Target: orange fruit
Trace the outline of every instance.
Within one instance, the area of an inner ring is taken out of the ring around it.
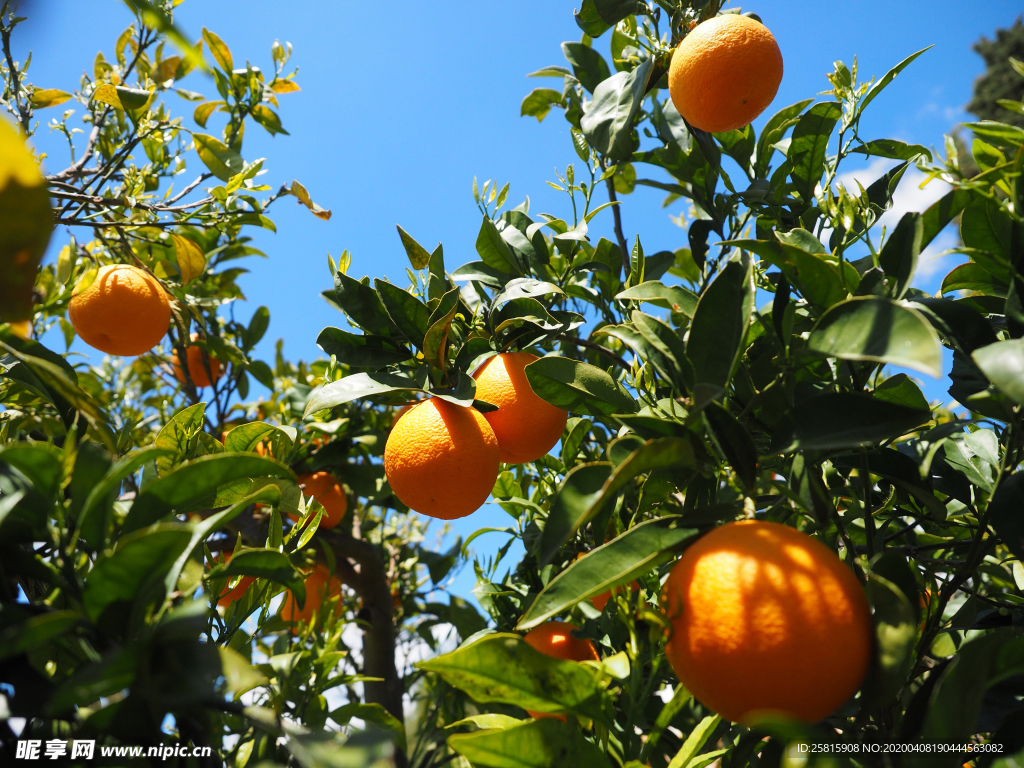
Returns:
[[[772,522],[742,521],[717,527],[689,547],[672,569],[662,592],[672,630],[665,654],[679,679],[699,701],[729,720],[745,723],[756,713],[771,711],[813,723],[833,712],[857,691],[867,670],[872,650],[872,623],[867,600],[856,577],[827,546],[792,528]]]
[[[557,621],[548,621],[529,631],[523,638],[526,643],[539,652],[551,657],[563,660],[574,661],[600,660],[597,650],[589,639],[580,639],[572,636],[571,631],[578,629],[573,624]],[[565,720],[565,716],[531,711],[527,710],[528,714],[535,719],[552,717]]]
[[[306,597],[304,607],[300,609],[291,592],[287,594],[282,604],[280,614],[282,619],[289,622],[308,621],[315,617],[324,600],[340,595],[341,591],[341,584],[338,578],[332,575],[325,565],[318,562],[305,580]]]
[[[321,471],[300,475],[298,480],[306,497],[311,495],[324,507],[325,513],[318,527],[328,529],[333,528],[341,522],[347,513],[347,497],[342,487],[332,474]]]
[[[230,589],[216,602],[218,606],[226,607],[243,596],[250,586],[256,579],[251,576],[241,576],[243,577],[231,577],[227,585]],[[224,551],[214,558],[214,564],[226,563],[231,559],[232,553]],[[231,583],[237,578],[238,580],[234,587],[230,587]]]
[[[458,406],[439,398],[431,398],[413,406],[393,427],[386,443],[384,457],[385,472],[391,488],[400,501],[413,510],[430,517],[449,520],[463,517],[475,511],[485,502],[492,489],[500,468],[500,452],[497,439],[485,418],[475,409]]]
[[[485,413],[484,417],[492,427],[501,450],[501,461],[508,463],[522,463],[536,460],[550,451],[561,437],[568,416],[567,412],[541,399],[533,390],[528,381],[524,370],[527,365],[538,359],[535,355],[523,352],[509,352],[497,355],[484,362],[472,376],[476,381],[476,397],[497,406],[500,410]]]
[[[708,132],[722,132],[744,127],[764,111],[775,97],[783,76],[783,59],[776,40],[765,26],[756,20],[736,14],[724,14],[697,25],[681,42],[672,56],[668,77],[670,98],[680,114],[693,126]]]
[[[186,356],[189,375],[195,387],[200,388],[211,386],[211,373],[214,381],[218,380],[222,374],[220,361],[210,355],[203,349],[194,345],[186,348]],[[174,350],[172,358],[172,363],[175,375],[179,382],[185,384],[185,376],[180,361],[177,350]],[[189,338],[194,342],[199,339],[199,334],[193,333]],[[208,361],[209,375],[206,366]]]
[[[159,343],[167,331],[171,316],[169,300],[160,283],[150,274],[135,266],[116,264],[100,268],[94,281],[86,288],[72,297],[69,304],[68,317],[76,332],[85,343],[102,352],[113,355],[130,356],[141,355]]]

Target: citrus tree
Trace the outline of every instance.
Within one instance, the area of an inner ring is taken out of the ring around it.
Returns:
[[[859,134],[862,112],[921,51],[874,80],[837,61],[826,95],[772,113],[758,133],[749,124],[772,100],[784,70],[769,24],[707,2],[585,0],[576,17],[584,38],[563,44],[566,63],[533,73],[563,83],[529,93],[521,113],[541,119],[561,108],[576,157],[553,184],[566,197],[555,215],[509,206],[509,186],[473,185],[481,220],[474,261],[454,268],[399,227],[411,267],[409,287],[351,276],[349,258],[329,262],[335,289],[324,292],[350,324],[318,335],[328,361],[263,363],[252,356],[270,318],[262,308],[244,325],[220,309],[242,298],[232,260],[253,255],[244,227],[271,227],[267,206],[286,193],[328,218],[298,182],[271,193],[242,153],[245,125],[283,133],[276,100],[299,87],[285,71],[289,47],[274,44],[272,69],[240,68],[214,33],[193,44],[171,22],[172,4],[129,0],[137,20],[74,95],[30,86],[8,47],[15,19],[5,18],[5,102],[26,135],[35,129],[33,111],[75,99],[89,116],[84,151],[65,117],[54,122],[79,153],[67,169],[47,177],[5,122],[0,183],[4,421],[0,433],[0,679],[5,717],[26,718],[22,739],[96,739],[99,744],[208,744],[226,764],[676,767],[819,762],[1008,762],[1022,747],[1024,488],[1021,472],[1022,279],[1024,131],[998,122],[972,123],[975,171],[962,169],[952,139],[941,158],[925,147]],[[506,545],[474,566],[485,621],[466,601],[427,602],[467,550],[432,551],[424,545],[426,519],[470,516],[490,496],[510,515]],[[637,185],[656,187],[685,207],[685,248],[647,254],[621,208]],[[51,326],[103,350],[112,339],[143,345],[143,323],[126,324],[118,314],[128,302],[149,319],[169,309],[169,339],[128,361],[120,351],[87,369],[37,341]],[[912,285],[918,256],[949,223],[959,227],[964,260],[930,296]],[[949,190],[937,203],[882,233],[877,223],[913,164]],[[950,393],[964,412],[929,403],[906,370],[942,377],[943,348],[953,351]],[[889,158],[893,166],[868,187],[846,188],[838,178],[857,156]],[[395,659],[415,641],[437,650],[442,625],[453,626],[458,647],[409,667]],[[194,69],[209,69],[221,99],[209,101],[176,84]],[[56,222],[79,232],[52,265],[38,266]],[[171,90],[199,102],[190,128],[166,106]],[[269,399],[247,404],[249,376],[272,390]],[[518,564],[502,565],[514,540],[526,550]],[[227,116],[220,137],[202,131],[219,114]],[[15,750],[15,734],[4,720],[4,749]],[[185,188],[170,185],[193,162]]]

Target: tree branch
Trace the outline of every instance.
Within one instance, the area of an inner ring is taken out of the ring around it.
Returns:
[[[611,205],[614,223],[614,230],[621,252],[625,273],[627,276],[630,272],[631,268],[629,257],[629,249],[623,232],[621,214],[619,205]],[[606,181],[606,185],[610,202],[615,203],[617,199],[614,186],[613,178],[609,177]],[[607,170],[607,166],[605,161],[602,157],[601,166],[603,170]]]
[[[557,338],[595,351],[603,355],[620,367],[627,371],[632,371],[632,366],[608,348],[601,345],[595,342],[561,333]]]

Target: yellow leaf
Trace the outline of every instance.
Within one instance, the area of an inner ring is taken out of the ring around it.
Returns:
[[[212,55],[218,64],[225,73],[230,74],[233,70],[233,59],[229,48],[220,37],[203,27],[202,36],[209,48]]]
[[[295,81],[284,79],[278,79],[280,80],[275,80],[271,87],[274,93],[281,94],[296,92],[300,91],[301,89]]]
[[[71,99],[72,95],[61,90],[55,89],[34,89],[31,99],[34,109],[41,109],[59,105]]]
[[[196,123],[205,129],[208,120],[212,113],[220,107],[224,106],[226,102],[218,101],[206,102],[197,106],[194,112],[193,118]]]
[[[72,295],[75,296],[86,290],[95,280],[98,274],[98,267],[94,266],[85,271],[78,280],[73,290]]]
[[[206,264],[205,256],[200,248],[192,241],[180,235],[172,234],[172,238],[174,242],[178,266],[181,273],[181,279],[182,285],[186,285],[201,274],[205,268]]]
[[[174,80],[178,69],[181,63],[181,57],[177,56],[171,56],[161,61],[152,75],[154,82],[159,83],[163,83]]]
[[[111,84],[103,84],[96,88],[92,97],[94,101],[97,101],[119,109],[124,109],[122,105],[115,86]]]
[[[308,192],[302,184],[294,179],[289,191],[317,217],[325,221],[329,221],[332,215],[331,211],[323,209],[317,204],[313,202]]]

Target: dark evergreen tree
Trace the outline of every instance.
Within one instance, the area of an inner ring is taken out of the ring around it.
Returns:
[[[1011,27],[996,30],[994,41],[983,36],[972,48],[983,57],[986,63],[986,72],[975,81],[973,97],[966,109],[981,119],[1009,123],[1024,128],[1024,114],[999,104],[999,100],[1021,101],[1024,96],[1024,77],[1014,69],[1010,61],[1011,57],[1019,61],[1024,61],[1024,24],[1019,16]]]

